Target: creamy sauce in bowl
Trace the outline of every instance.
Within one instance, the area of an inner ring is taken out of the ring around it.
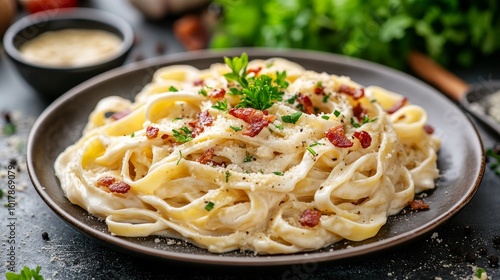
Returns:
[[[32,63],[48,66],[71,67],[85,66],[94,64],[112,57],[119,52],[122,40],[116,35],[106,31],[90,29],[66,29],[62,30],[46,32],[23,44],[19,49],[23,58]]]

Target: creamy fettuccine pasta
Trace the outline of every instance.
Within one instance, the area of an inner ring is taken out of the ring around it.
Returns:
[[[106,222],[110,232],[118,236],[137,237],[160,235],[181,238],[212,252],[225,252],[233,250],[250,250],[260,254],[291,253],[318,249],[343,239],[358,241],[373,237],[386,222],[389,215],[394,215],[413,201],[416,193],[434,188],[434,181],[439,175],[436,163],[440,143],[427,124],[427,115],[423,108],[412,104],[403,96],[378,87],[363,87],[346,77],[310,71],[295,63],[279,58],[249,61],[245,54],[202,70],[187,65],[167,66],[156,71],[151,82],[131,101],[115,96],[103,98],[91,114],[82,137],[59,156],[55,164],[56,174],[68,199]]]

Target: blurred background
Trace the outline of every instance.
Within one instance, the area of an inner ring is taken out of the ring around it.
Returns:
[[[468,68],[479,58],[500,56],[500,3],[496,0],[479,0],[475,1],[453,0],[376,0],[372,1],[350,0],[171,0],[128,0],[130,6],[149,22],[172,29],[185,50],[250,46],[282,48],[296,48],[318,50],[362,58],[403,70],[407,68],[407,58],[410,51],[419,50],[447,68],[458,67]],[[19,14],[32,13],[52,8],[88,5],[89,0],[0,0],[0,35]],[[158,45],[158,54],[168,47]],[[135,53],[135,60],[142,59],[141,54]]]

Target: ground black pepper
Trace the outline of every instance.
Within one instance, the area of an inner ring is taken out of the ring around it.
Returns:
[[[499,258],[497,256],[493,255],[488,258],[488,262],[491,267],[498,267],[499,263]]]
[[[500,236],[494,236],[492,239],[493,245],[496,247],[500,247]]]

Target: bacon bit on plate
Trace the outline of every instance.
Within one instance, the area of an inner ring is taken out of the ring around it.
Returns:
[[[251,73],[255,73],[254,74],[256,77],[262,69],[262,67],[258,67],[256,68],[252,68],[247,70],[247,75]]]
[[[297,101],[303,106],[303,111],[308,114],[310,114],[314,113],[314,109],[313,104],[309,96],[298,93]]]
[[[366,114],[366,109],[364,109],[361,105],[361,103],[359,103],[354,107],[353,108],[353,114],[359,121],[363,119],[363,118]]]
[[[114,120],[118,120],[123,118],[131,113],[132,111],[128,109],[123,110],[118,112],[116,112],[109,117]]]
[[[168,139],[169,135],[167,134],[162,134],[161,137],[162,140],[164,140]]]
[[[224,97],[226,92],[225,89],[220,88],[222,89],[217,89],[213,90],[210,94],[210,97],[217,99],[223,98]]]
[[[362,148],[366,148],[370,146],[372,141],[372,139],[369,133],[365,131],[355,131],[353,135],[354,137],[358,139],[362,147]]]
[[[148,126],[146,130],[146,135],[148,139],[154,139],[158,136],[159,132],[159,129],[155,127],[151,126]]]
[[[430,125],[425,124],[423,128],[426,133],[429,134],[433,134],[434,132],[434,127]]]
[[[430,206],[422,200],[416,199],[415,199],[411,201],[410,204],[411,209],[415,211],[422,210],[429,210],[430,208]]]
[[[114,177],[110,176],[102,176],[104,177],[100,177],[97,181],[97,185],[100,186],[104,187],[108,187],[117,180]]]
[[[313,209],[306,209],[302,214],[300,218],[299,219],[299,223],[303,226],[311,227],[315,227],[318,223],[319,225],[321,215],[322,215],[320,211]]]
[[[344,84],[343,84],[339,86],[338,91],[339,93],[343,93],[347,94],[351,96],[356,100],[362,98],[364,95],[364,88],[357,88],[348,86]]]
[[[396,102],[391,108],[385,111],[389,114],[392,114],[399,110],[400,109],[404,106],[405,106],[407,102],[407,98],[405,97]]]
[[[242,134],[251,137],[258,135],[263,128],[267,126],[275,120],[275,115],[268,115],[267,111],[262,111],[251,108],[232,108],[229,110],[229,114],[244,121],[250,125],[242,130]]]
[[[194,121],[189,123],[190,126],[193,127],[192,134],[191,132],[191,137],[193,138],[197,136],[203,132],[205,127],[208,126],[212,125],[213,121],[213,117],[211,116],[207,110],[197,114],[198,119]]]
[[[130,186],[124,182],[122,181],[117,181],[114,177],[110,176],[103,176],[97,180],[97,185],[101,187],[105,187],[109,189],[110,192],[121,193],[126,193],[130,190]]]
[[[368,198],[369,197],[365,197],[361,198],[356,201],[352,201],[351,204],[355,205],[359,205],[366,201]]]
[[[198,158],[197,161],[198,162],[202,164],[207,164],[217,166],[225,166],[225,163],[223,162],[221,163],[213,161],[212,159],[215,154],[214,153],[214,148],[210,148],[203,153],[203,155]]]
[[[109,192],[119,193],[123,194],[128,192],[130,190],[130,186],[124,182],[122,181],[117,181],[113,183],[107,188],[111,191]]]
[[[194,87],[195,86],[204,86],[204,81],[203,79],[199,79],[193,82]]]
[[[325,95],[324,87],[322,86],[316,86],[314,90],[314,93],[318,95]]]
[[[345,135],[344,129],[342,125],[341,125],[328,129],[325,133],[325,134],[330,142],[335,146],[341,148],[345,148],[352,147],[354,143],[350,141]]]

